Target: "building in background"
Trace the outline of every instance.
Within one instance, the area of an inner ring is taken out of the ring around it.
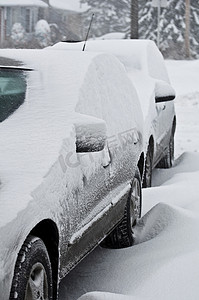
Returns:
[[[81,4],[80,0],[49,0],[50,10],[49,17],[50,15],[50,22],[53,23],[57,24],[60,29],[62,33],[63,38],[66,40],[81,40],[85,38],[85,33],[86,31],[83,25],[84,12],[88,11],[89,7],[87,4]]]
[[[48,6],[48,0],[0,0],[0,47],[6,46],[6,41],[10,38],[12,29],[14,24],[19,23],[23,26],[24,29],[27,34],[33,34],[36,23],[41,19],[48,19],[48,13],[49,15]]]
[[[77,40],[81,40],[85,38],[87,28],[84,28],[84,23],[85,13],[89,10],[89,6],[86,4],[81,4],[81,0],[0,0],[0,48],[8,47],[27,48],[40,48],[42,43],[42,36],[49,35],[48,40],[48,45],[55,43],[61,40],[69,40],[73,41]],[[46,24],[40,22],[40,33],[36,32],[37,26],[40,20],[46,20]],[[49,26],[48,32],[44,32],[46,28],[47,30]],[[39,38],[39,44],[37,43]]]

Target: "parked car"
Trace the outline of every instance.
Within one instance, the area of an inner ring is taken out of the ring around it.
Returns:
[[[137,92],[142,111],[144,122],[144,128],[143,132],[145,160],[145,170],[143,178],[143,187],[150,187],[152,180],[152,169],[155,167],[164,168],[168,168],[172,166],[174,159],[174,137],[176,126],[176,117],[173,100],[175,97],[175,92],[171,86],[163,57],[154,42],[149,40],[89,40],[86,44],[85,51],[90,52],[104,52],[113,54],[119,59],[124,66],[131,81]],[[66,50],[75,50],[80,52],[83,48],[85,42],[74,43],[60,42],[47,49]]]
[[[0,300],[57,299],[59,281],[85,256],[104,239],[106,245],[115,248],[131,246],[134,240],[133,227],[140,216],[142,199],[141,188],[141,179],[144,167],[143,136],[143,125],[142,114],[137,94],[122,65],[117,58],[108,54],[37,50],[0,50],[0,207]]]

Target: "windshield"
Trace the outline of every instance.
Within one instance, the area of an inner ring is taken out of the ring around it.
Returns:
[[[11,70],[0,70],[0,122],[4,121],[7,118],[24,102],[26,90],[26,82],[24,72],[17,70],[9,69]]]

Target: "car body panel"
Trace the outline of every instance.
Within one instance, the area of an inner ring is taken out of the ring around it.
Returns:
[[[109,55],[99,54],[68,53],[26,50],[1,50],[0,56],[21,61],[25,66],[33,70],[27,74],[27,89],[25,102],[7,119],[0,124],[0,133],[1,137],[0,150],[1,154],[0,161],[0,234],[1,238],[0,255],[0,291],[2,300],[8,300],[17,255],[25,239],[36,225],[45,220],[49,220],[56,225],[59,235],[59,278],[61,278],[111,230],[121,218],[138,161],[142,151],[142,115],[136,93],[131,84],[122,65],[116,58]],[[75,124],[91,117],[102,118],[107,124],[107,143],[105,148],[100,152],[82,153],[76,153],[76,137]],[[127,105],[123,106],[123,111],[116,115],[114,109],[114,102],[121,96],[125,97]],[[92,102],[94,98],[105,103],[110,103],[108,111],[101,102],[101,111]],[[121,83],[116,94],[112,96],[113,81]],[[131,117],[127,122],[124,118],[125,112]],[[96,88],[96,82],[104,82]],[[114,139],[118,145],[111,146]],[[110,83],[103,87],[108,78]],[[113,112],[110,118],[110,110],[113,106]],[[103,222],[104,228],[98,230]],[[82,232],[81,238],[78,236]]]

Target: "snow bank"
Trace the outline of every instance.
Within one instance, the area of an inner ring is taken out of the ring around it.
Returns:
[[[156,194],[156,204],[160,201],[168,202],[168,200],[175,203],[179,191],[184,185],[183,181],[178,187],[178,191],[170,192],[168,197],[162,189],[161,198],[159,194],[155,193],[151,194],[148,188],[144,194],[145,202],[150,202],[152,208],[143,217],[139,222],[135,229],[136,237],[136,246],[126,249],[114,250],[98,248],[62,281],[62,285],[67,285],[67,295],[71,300],[76,299],[82,294],[93,291],[91,294],[87,294],[80,299],[121,299],[181,299],[185,300],[190,299],[197,299],[199,290],[197,279],[199,275],[198,265],[199,261],[198,246],[199,248],[199,239],[197,229],[199,225],[199,207],[193,212],[188,209],[181,208],[172,204],[161,203],[154,206],[154,195]],[[191,202],[190,193],[190,189],[183,190],[184,197],[188,198],[187,204]],[[95,293],[94,291],[107,291],[110,293]],[[64,294],[61,293],[60,300],[64,299]],[[171,182],[168,188],[172,189],[172,184]],[[190,177],[194,178],[194,172]],[[186,285],[191,287],[189,290]]]
[[[110,293],[95,293],[87,294],[80,299],[122,299],[175,299],[197,299],[199,289],[196,278],[198,278],[199,272],[198,268],[199,258],[198,250],[199,242],[197,231],[199,224],[199,216],[195,213],[190,212],[184,209],[162,203],[155,206],[142,218],[137,226],[136,231],[140,236],[136,246],[126,249],[118,250],[114,250],[98,248],[73,271],[63,280],[62,285],[67,285],[67,295],[69,299],[77,299],[79,295],[83,294],[87,291],[107,291]],[[65,299],[61,292],[60,300]],[[187,290],[187,284],[193,288]],[[108,294],[113,292],[114,295]],[[185,270],[183,263],[185,263]],[[122,296],[121,294],[129,296]]]

